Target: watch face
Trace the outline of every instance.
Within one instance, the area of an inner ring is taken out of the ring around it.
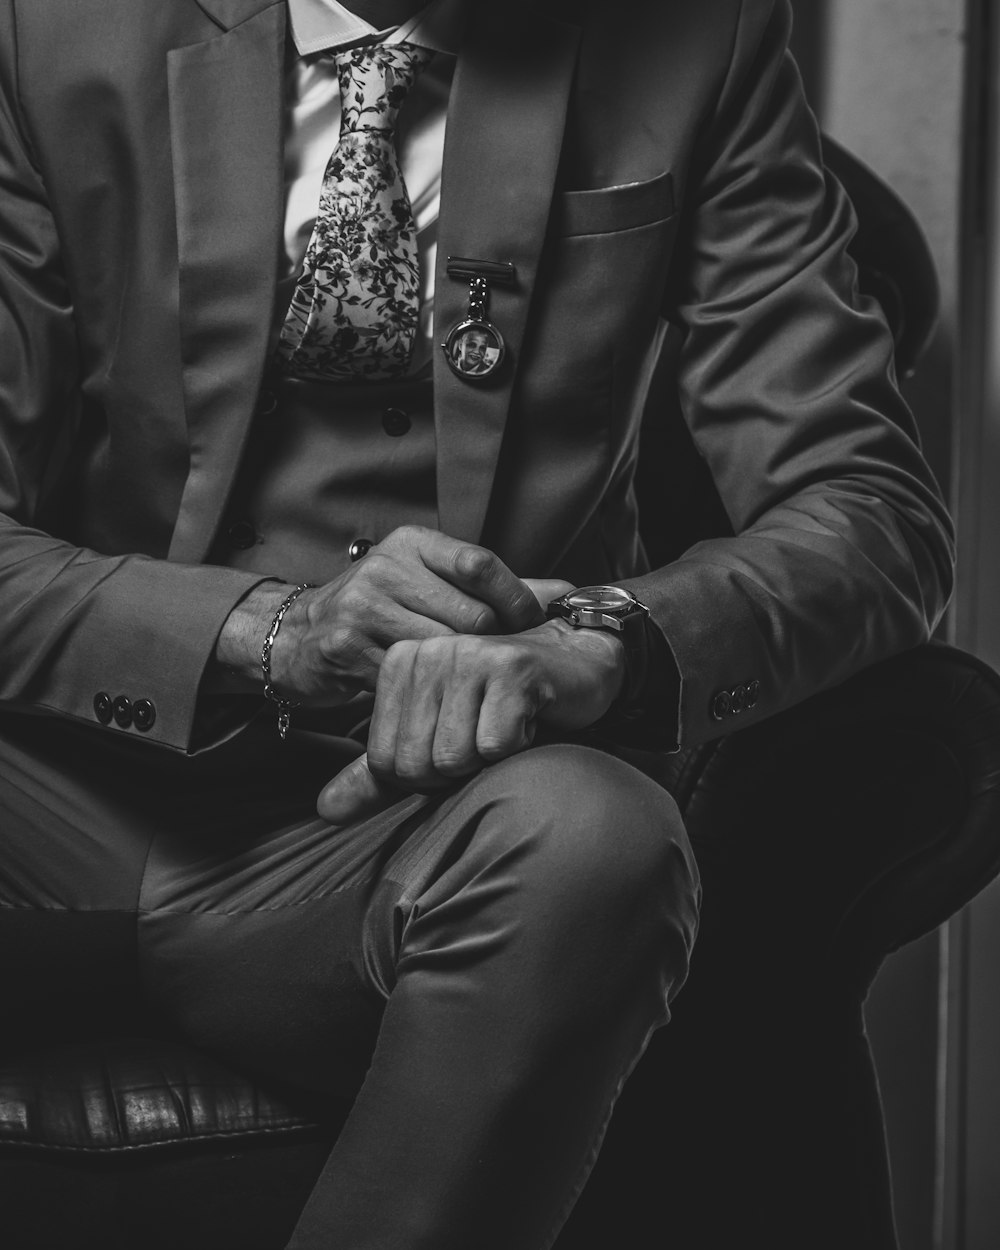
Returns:
[[[629,592],[615,586],[594,586],[581,588],[565,596],[567,605],[575,609],[612,611],[628,609],[635,605],[636,600]]]

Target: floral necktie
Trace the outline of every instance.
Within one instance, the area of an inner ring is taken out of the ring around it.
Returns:
[[[401,43],[358,47],[336,54],[342,113],[340,138],[325,170],[317,218],[276,351],[287,373],[300,378],[340,382],[389,379],[405,373],[411,357],[419,319],[419,274],[415,224],[395,148],[394,126],[398,110],[431,51]]]

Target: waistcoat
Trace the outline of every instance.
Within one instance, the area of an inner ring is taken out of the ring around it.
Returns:
[[[347,386],[282,379],[266,388],[211,561],[295,582],[322,583],[332,579],[398,526],[411,523],[438,529],[435,474],[436,454],[431,380]]]

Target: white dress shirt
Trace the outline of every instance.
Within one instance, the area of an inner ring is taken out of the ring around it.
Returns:
[[[334,0],[287,0],[292,36],[299,57],[290,70],[287,82],[287,124],[284,161],[286,282],[298,274],[313,230],[325,168],[339,138],[341,115],[338,75],[334,60],[320,54],[375,37],[388,43],[405,41],[432,50],[436,55],[422,70],[399,112],[397,126],[397,150],[415,219],[420,277],[420,322],[410,373],[424,368],[431,358],[433,299],[441,177],[447,110],[456,57],[464,26],[462,0],[435,0],[413,18],[395,29],[379,31]]]

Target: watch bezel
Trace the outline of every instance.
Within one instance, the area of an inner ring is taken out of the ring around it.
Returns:
[[[547,616],[566,620],[572,627],[606,629],[621,633],[626,627],[627,623],[635,617],[648,615],[648,609],[626,588],[610,585],[582,586],[557,598],[550,603]],[[619,602],[608,602],[614,598]]]

